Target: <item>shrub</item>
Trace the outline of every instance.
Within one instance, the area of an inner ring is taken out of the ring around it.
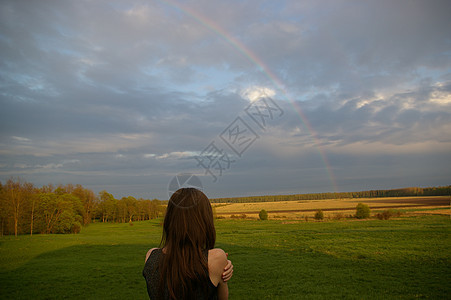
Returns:
[[[401,211],[397,210],[389,209],[391,210],[386,210],[381,213],[376,214],[376,217],[381,220],[387,220],[391,218],[392,217],[398,217],[402,215]]]
[[[346,216],[342,213],[335,213],[333,217],[333,219],[338,220],[344,219],[345,217]]]
[[[266,210],[262,209],[259,213],[259,216],[260,220],[267,220],[268,218],[268,212],[267,214]]]
[[[379,220],[388,220],[390,218],[390,214],[388,210],[386,210],[380,213],[377,213],[376,216]]]
[[[68,210],[65,210],[60,216],[58,222],[56,222],[54,227],[53,230],[54,233],[62,233],[62,234],[71,232],[72,226],[75,222],[75,217],[72,211]]]
[[[288,217],[284,215],[274,215],[273,217],[276,219],[285,219]]]
[[[404,213],[400,210],[396,210],[392,209],[390,210],[388,211],[390,211],[392,216],[395,217],[399,217]]]
[[[322,210],[320,208],[317,212],[316,210],[315,217],[314,215],[315,220],[323,220],[324,218],[324,214]]]
[[[356,208],[356,213],[355,217],[358,219],[362,219],[367,218],[370,216],[370,209],[368,205],[362,203],[358,203],[357,207]]]
[[[245,219],[247,217],[246,214],[242,214],[240,215],[231,215],[230,218],[235,219]]]
[[[81,226],[80,222],[77,221],[73,223],[71,228],[71,232],[76,234],[80,233],[81,229],[82,226]]]

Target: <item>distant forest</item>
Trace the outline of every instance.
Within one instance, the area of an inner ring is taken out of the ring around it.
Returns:
[[[22,234],[47,233],[79,233],[82,227],[92,222],[129,222],[153,219],[163,214],[166,203],[158,200],[138,199],[131,196],[115,199],[113,195],[104,190],[97,195],[93,191],[78,185],[67,184],[55,187],[51,184],[38,188],[20,179],[15,180],[11,179],[4,184],[0,183],[0,235]]]
[[[229,198],[221,198],[211,199],[211,203],[239,203],[262,202],[290,201],[311,200],[341,199],[352,198],[367,198],[390,197],[401,197],[424,196],[451,196],[451,184],[450,186],[438,187],[428,187],[426,188],[414,187],[386,190],[375,190],[355,192],[322,193],[303,194],[283,195],[256,196]]]
[[[150,200],[141,198],[137,199],[131,196],[115,199],[113,195],[104,190],[96,194],[92,191],[80,185],[71,184],[55,186],[50,184],[39,188],[21,179],[10,179],[4,184],[0,183],[0,235],[11,235],[43,233],[79,233],[82,227],[94,222],[114,222],[121,223],[147,220],[163,216],[167,202],[156,199]],[[415,188],[407,188],[391,190],[381,190],[341,193],[324,193],[244,197],[211,199],[211,203],[232,203],[255,202],[288,201],[334,199],[351,198],[395,197],[418,196],[436,196],[451,195],[451,186],[444,187]]]

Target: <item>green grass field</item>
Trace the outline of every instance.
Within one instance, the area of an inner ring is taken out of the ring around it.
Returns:
[[[451,221],[449,217],[439,216],[427,216],[384,221],[377,220],[316,222],[284,224],[280,221],[226,220],[216,220],[217,246],[227,251],[234,265],[234,275],[229,285],[230,299],[329,299],[344,298],[348,299],[419,298],[444,299],[451,295]],[[142,222],[135,222],[133,227],[128,224],[91,224],[78,235],[41,235],[0,238],[0,299],[147,299],[145,282],[141,274],[145,254],[150,247],[158,246],[161,232],[158,220]]]

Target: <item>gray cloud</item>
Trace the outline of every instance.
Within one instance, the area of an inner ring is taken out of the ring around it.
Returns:
[[[149,197],[165,197],[166,183],[177,172],[204,173],[193,157],[214,140],[226,151],[227,147],[217,136],[239,115],[245,117],[244,109],[249,103],[242,95],[243,90],[257,86],[277,90],[274,98],[284,110],[283,117],[274,121],[266,131],[256,128],[260,138],[224,175],[218,184],[212,184],[207,175],[202,178],[215,196],[247,194],[313,192],[421,185],[449,184],[451,91],[450,22],[447,12],[450,7],[447,1],[370,1],[359,3],[332,1],[326,3],[289,1],[277,2],[237,1],[232,4],[213,1],[189,1],[179,5],[157,1],[136,1],[124,3],[114,1],[70,2],[41,1],[37,2],[3,1],[0,6],[0,181],[12,176],[21,176],[40,185],[48,183],[79,183],[98,190],[105,188],[119,196],[133,194]],[[288,94],[281,92],[279,83],[283,85]]]

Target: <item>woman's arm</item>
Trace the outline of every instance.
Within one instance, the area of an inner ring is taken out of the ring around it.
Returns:
[[[218,287],[218,299],[221,300],[228,299],[228,287],[226,282],[222,279],[222,275],[226,266],[227,266],[228,262],[226,253],[221,249],[217,248],[209,251],[208,264],[210,279],[214,285]]]
[[[227,300],[228,298],[228,287],[227,283],[222,281],[218,285],[218,299],[221,300]]]

